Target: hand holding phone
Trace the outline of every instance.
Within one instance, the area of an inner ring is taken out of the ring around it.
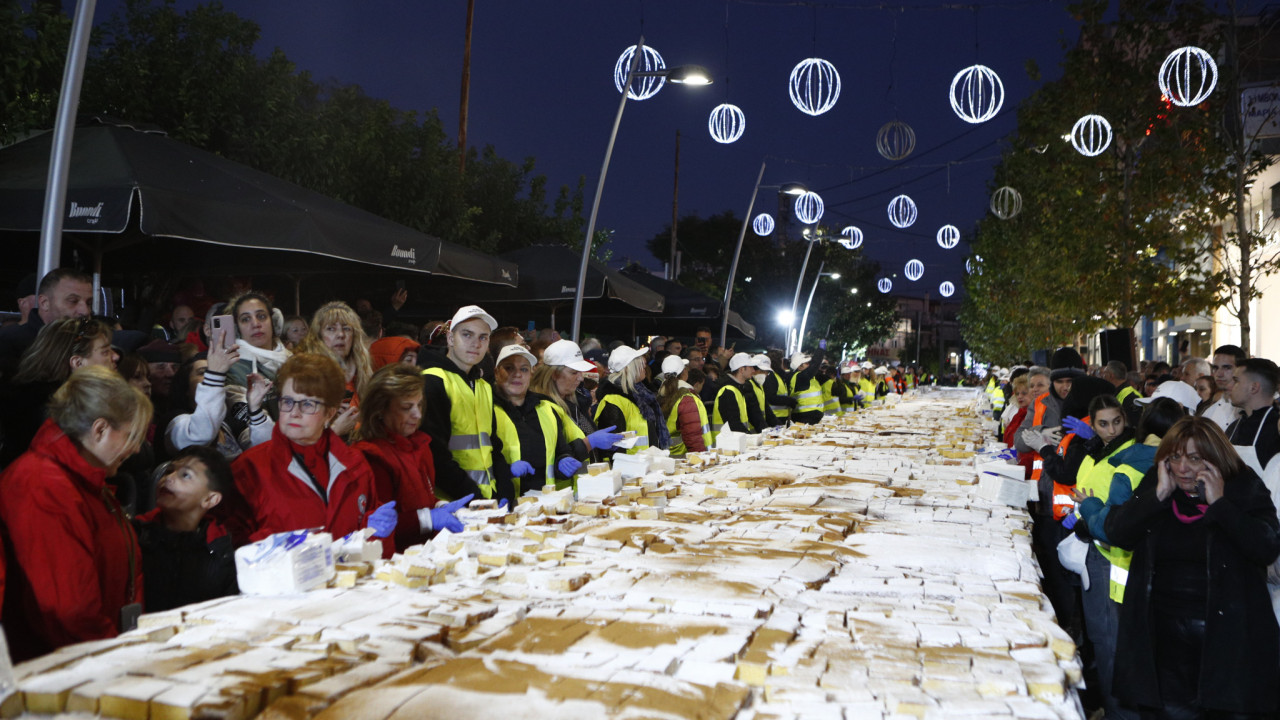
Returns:
[[[236,331],[234,320],[231,315],[216,315],[211,318],[211,330],[210,335],[211,347],[215,345],[224,348],[229,348],[235,345]]]

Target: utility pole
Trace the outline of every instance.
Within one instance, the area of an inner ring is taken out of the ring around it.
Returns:
[[[471,47],[475,0],[468,0],[466,14],[463,65],[462,71],[458,146],[460,175],[465,174],[466,154],[466,141],[469,105],[469,94]]]
[[[675,282],[679,274],[677,240],[679,172],[680,150],[680,132],[677,128],[676,132],[672,211],[670,260],[668,280]]]

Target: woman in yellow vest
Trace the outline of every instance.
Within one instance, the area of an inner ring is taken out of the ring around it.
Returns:
[[[521,345],[513,344],[502,348],[495,364],[495,406],[497,433],[507,451],[504,455],[514,469],[518,460],[532,468],[528,475],[513,477],[517,496],[530,490],[536,490],[547,484],[554,484],[561,488],[570,486],[589,453],[584,434],[559,405],[549,398],[529,389],[536,358]],[[509,450],[514,447],[519,451],[520,457],[513,457]]]
[[[667,418],[667,429],[671,439],[670,453],[674,456],[705,451],[712,445],[710,424],[705,406],[698,395],[701,383],[705,380],[705,375],[699,370],[688,367],[689,360],[669,355],[663,360],[660,378],[662,382],[658,394],[663,413]],[[690,376],[697,372],[698,382],[690,383]]]
[[[644,358],[649,348],[635,349],[623,344],[612,351],[608,360],[609,375],[597,388],[598,403],[595,412],[595,421],[598,427],[616,426],[620,430],[636,432],[636,442],[624,452],[635,454],[650,446],[666,449],[670,443],[665,420],[661,415],[661,407],[655,395],[643,385],[648,368]],[[611,454],[620,450],[615,444],[607,453]]]

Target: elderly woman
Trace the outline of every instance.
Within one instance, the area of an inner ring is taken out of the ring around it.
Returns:
[[[600,426],[612,426],[636,433],[637,441],[624,452],[634,454],[650,446],[667,449],[670,439],[665,420],[661,414],[661,407],[656,398],[643,384],[646,374],[645,356],[649,348],[637,350],[622,344],[610,353],[608,365],[610,373],[607,379],[601,382],[597,392],[598,402],[595,414],[595,422]]]
[[[136,537],[123,510],[106,481],[141,444],[152,414],[151,402],[109,367],[85,367],[73,373],[48,402],[49,416],[26,451],[0,475],[0,538],[6,550],[7,587],[2,622],[14,660],[25,660],[72,643],[111,637],[133,628],[142,606],[142,566]]]
[[[5,441],[0,449],[0,468],[9,463],[26,450],[45,418],[45,404],[53,393],[75,370],[86,366],[97,365],[115,369],[118,358],[111,345],[112,332],[109,326],[95,318],[66,318],[55,320],[42,328],[33,344],[23,355],[17,372],[10,382],[0,387],[0,428]]]
[[[326,355],[300,354],[287,360],[278,373],[280,415],[272,439],[243,453],[232,466],[236,484],[249,509],[250,540],[256,541],[278,532],[321,527],[337,538],[370,526],[376,537],[387,538],[394,530],[396,519],[394,502],[379,507],[371,470],[363,455],[351,448],[329,427],[339,411],[345,384],[343,370]],[[384,544],[388,557],[394,547],[389,540]]]
[[[457,509],[466,505],[474,496],[469,495],[450,503],[438,505],[435,493],[435,467],[428,436],[419,431],[422,419],[424,380],[419,370],[400,364],[390,364],[376,372],[367,386],[363,405],[365,419],[355,435],[357,442],[354,447],[364,455],[373,473],[374,490],[380,499],[395,501],[398,517],[394,541],[397,552],[422,542],[440,530],[463,531],[463,525],[454,515]]]
[[[622,435],[614,432],[615,426],[598,430],[590,414],[590,394],[579,387],[583,384],[584,373],[594,373],[597,369],[595,365],[584,358],[582,350],[573,341],[562,339],[547,346],[543,353],[542,362],[535,366],[530,386],[531,390],[549,398],[559,406],[586,436],[586,441],[592,450],[610,449],[614,443],[622,439]]]
[[[523,491],[538,489],[545,484],[555,484],[559,487],[568,487],[588,456],[590,449],[581,430],[554,400],[529,389],[533,366],[538,363],[532,353],[513,343],[503,348],[495,363],[495,405],[498,432],[512,469],[517,495]],[[522,489],[520,477],[529,477],[529,481]]]
[[[274,385],[279,369],[291,355],[275,334],[272,305],[264,295],[256,292],[248,292],[234,299],[226,308],[234,321],[238,338],[234,343],[239,356],[226,373],[225,392],[228,416],[232,425],[241,428],[236,438],[243,449],[251,446],[251,424],[263,422],[263,418],[251,410],[247,395],[251,384],[249,375],[257,375]],[[260,410],[276,420],[278,408],[275,393],[270,390]]]
[[[660,374],[661,384],[658,395],[663,412],[667,419],[667,428],[671,441],[670,451],[672,455],[683,455],[689,452],[703,452],[712,446],[710,423],[705,406],[698,396],[696,387],[688,382],[691,370],[688,366],[689,361],[669,354],[663,361]],[[702,376],[701,371],[692,370]]]
[[[1111,509],[1104,530],[1113,545],[1133,552],[1121,613],[1113,691],[1120,701],[1154,711],[1161,717],[1239,716],[1274,713],[1277,708],[1277,674],[1280,670],[1280,635],[1266,586],[1266,569],[1280,554],[1280,524],[1268,490],[1254,472],[1242,462],[1217,424],[1208,418],[1188,417],[1177,422],[1164,437],[1154,457],[1154,469],[1146,474],[1129,501]]]

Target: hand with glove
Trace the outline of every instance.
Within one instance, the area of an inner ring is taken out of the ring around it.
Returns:
[[[465,528],[464,524],[456,517],[457,510],[465,506],[474,498],[474,494],[470,494],[462,498],[448,503],[440,504],[428,510],[431,527],[434,531],[448,530],[454,533],[462,532]]]
[[[1088,440],[1093,438],[1095,434],[1091,426],[1085,421],[1072,417],[1068,417],[1063,420],[1063,427],[1069,432],[1074,433],[1083,440]]]
[[[373,536],[379,538],[389,537],[394,532],[398,519],[395,500],[379,506],[367,519],[367,527],[372,528],[374,532]]]
[[[1029,428],[1020,432],[1020,439],[1029,447],[1034,451],[1038,451],[1045,443],[1041,432],[1037,430]]]
[[[498,503],[499,509],[506,510],[509,504],[509,500],[506,498],[501,498]]]
[[[522,460],[518,460],[511,464],[510,469],[513,476],[524,477],[533,474],[534,470],[533,466],[529,462]]]
[[[588,435],[586,439],[591,449],[601,450],[610,448],[616,443],[620,441],[625,437],[621,434],[612,432],[616,429],[616,425],[606,428],[600,429]]]
[[[557,467],[560,473],[567,477],[571,477],[579,471],[582,467],[582,463],[573,457],[567,456],[558,461]]]
[[[853,397],[856,402],[860,403],[864,401],[865,397],[865,393],[856,393]]]

